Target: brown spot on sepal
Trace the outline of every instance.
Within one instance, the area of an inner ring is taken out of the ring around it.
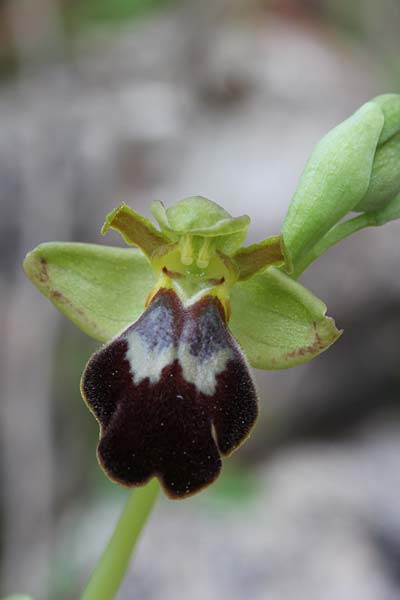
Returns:
[[[288,358],[293,359],[293,358],[305,356],[309,354],[316,355],[322,352],[328,346],[323,341],[320,336],[317,329],[317,323],[313,321],[314,335],[314,341],[310,345],[298,348],[292,351],[285,354],[283,358]],[[339,330],[339,337],[341,334],[343,330]]]
[[[40,268],[38,278],[39,276],[39,281],[42,283],[46,283],[49,281],[49,277],[47,269],[47,263],[46,259],[42,257],[40,260]]]
[[[85,312],[80,308],[78,307],[70,300],[63,294],[59,291],[55,290],[51,292],[51,296],[58,304],[62,304],[67,305],[73,309],[76,313],[82,316],[85,316]]]
[[[82,319],[89,325],[93,331],[97,331],[97,324],[94,320],[89,318],[83,309],[76,305],[68,298],[64,294],[58,290],[50,290],[50,288],[46,294],[50,299],[57,307],[61,312],[65,312],[63,307],[69,307],[69,309],[76,313],[82,324]],[[71,312],[66,313],[71,319]]]

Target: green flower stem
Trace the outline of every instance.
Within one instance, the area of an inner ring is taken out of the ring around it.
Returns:
[[[362,229],[370,226],[377,225],[373,213],[364,213],[354,218],[334,226],[329,231],[320,241],[316,243],[314,247],[296,264],[294,272],[290,274],[292,278],[297,279],[311,263],[315,260],[330,248],[339,242]]]
[[[137,489],[130,495],[112,536],[80,600],[112,600],[117,592],[128,567],[131,556],[134,550],[141,532],[156,500],[159,490],[159,484],[157,479],[153,479],[145,487]]]

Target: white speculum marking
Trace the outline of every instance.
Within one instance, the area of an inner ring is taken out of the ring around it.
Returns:
[[[163,369],[174,361],[176,357],[176,347],[172,344],[161,349],[156,346],[153,350],[149,350],[146,343],[138,332],[134,331],[127,335],[128,349],[126,353],[126,358],[130,365],[130,369],[136,384],[141,383],[145,378],[149,378],[151,384],[158,383]]]
[[[214,350],[209,354],[202,352],[202,346],[205,342],[199,344],[199,356],[191,353],[191,343],[198,335],[203,336],[204,331],[191,331],[191,324],[186,328],[177,346],[171,331],[174,325],[172,316],[168,309],[158,306],[148,315],[144,327],[131,330],[126,336],[128,347],[126,355],[135,384],[139,385],[147,377],[151,385],[157,383],[160,379],[163,369],[172,363],[177,359],[181,366],[184,379],[195,386],[199,393],[211,396],[215,394],[217,376],[224,371],[229,360],[233,358],[232,349],[221,340],[219,344],[214,344]],[[203,322],[206,333],[215,323],[212,318]]]
[[[191,354],[189,343],[180,343],[178,348],[173,344],[161,349],[156,347],[152,350],[149,349],[138,332],[133,331],[127,336],[128,348],[126,357],[129,362],[132,375],[136,384],[140,384],[147,377],[152,385],[160,380],[162,370],[177,358],[182,368],[183,376],[186,381],[193,384],[200,393],[211,396],[215,393],[217,376],[224,371],[228,362],[232,357],[232,351],[227,347],[221,349],[212,355],[200,361],[198,357]]]
[[[227,347],[221,349],[209,357],[200,361],[199,358],[190,353],[190,346],[185,343],[181,343],[178,352],[178,358],[182,368],[184,379],[188,382],[194,384],[198,391],[203,394],[211,396],[215,394],[217,376],[224,371],[228,362],[232,357],[232,351]]]

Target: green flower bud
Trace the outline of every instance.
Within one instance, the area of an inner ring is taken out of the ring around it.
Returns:
[[[329,132],[319,143],[311,155],[289,208],[282,230],[284,252],[288,271],[293,271],[295,266],[329,230],[351,211],[368,212],[384,210],[400,190],[400,95],[389,94],[378,97],[365,104],[352,116]]]

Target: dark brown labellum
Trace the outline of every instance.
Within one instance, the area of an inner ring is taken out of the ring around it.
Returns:
[[[102,428],[98,450],[99,461],[111,479],[129,487],[141,485],[154,476],[158,477],[168,496],[175,498],[191,495],[211,483],[219,474],[221,467],[221,455],[229,455],[248,436],[257,416],[257,401],[255,389],[243,354],[227,328],[222,307],[218,299],[207,295],[185,308],[173,290],[161,289],[141,317],[120,335],[102,348],[90,359],[82,379],[83,395]]]

